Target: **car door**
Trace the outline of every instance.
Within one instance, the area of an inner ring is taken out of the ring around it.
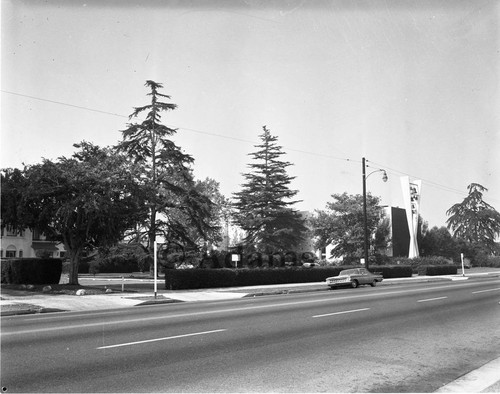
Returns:
[[[361,269],[359,270],[360,278],[359,283],[361,284],[365,284],[369,283],[370,277],[369,279],[368,271],[365,269]]]

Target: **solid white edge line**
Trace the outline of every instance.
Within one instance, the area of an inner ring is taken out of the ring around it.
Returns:
[[[369,310],[371,308],[364,308],[360,309],[352,310],[337,312],[325,314],[311,316],[314,318],[324,317],[336,315],[351,313],[363,311]]]
[[[449,298],[446,296],[444,297],[440,297],[428,299],[417,300],[417,302],[426,302],[440,300]]]
[[[171,339],[175,339],[193,336],[203,335],[208,334],[226,331],[226,329],[217,329],[219,330],[215,330],[195,333],[185,334],[174,336],[159,338],[140,341],[126,343],[104,346],[96,348],[99,349],[106,349],[120,347],[128,346],[147,343],[167,340]]]
[[[487,389],[498,382],[500,378],[498,372],[500,369],[500,358],[493,360],[479,368],[464,375],[456,380],[441,387],[434,392],[441,393],[447,392],[464,393],[478,393]]]

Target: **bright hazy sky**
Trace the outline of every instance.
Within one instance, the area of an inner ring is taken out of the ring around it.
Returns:
[[[386,169],[390,181],[383,183],[379,172],[367,178],[368,191],[382,198],[382,204],[404,207],[399,176],[408,175],[413,179],[422,179],[421,215],[432,226],[445,225],[447,209],[465,197],[468,183],[477,182],[490,189],[484,199],[500,211],[500,135],[499,130],[500,4],[497,0],[434,0],[216,1],[130,1],[1,0],[1,167],[14,167],[41,162],[42,157],[53,159],[74,153],[73,143],[86,140],[101,146],[117,144],[133,107],[148,104],[144,82],[149,79],[165,84],[163,91],[179,108],[162,116],[165,124],[179,128],[174,141],[195,158],[194,170],[197,178],[210,177],[220,182],[221,192],[227,196],[238,190],[263,125],[267,125],[286,153],[283,159],[294,163],[287,172],[296,178],[290,187],[299,191],[297,209],[324,209],[332,193],[362,194],[361,157],[366,157],[372,167]]]

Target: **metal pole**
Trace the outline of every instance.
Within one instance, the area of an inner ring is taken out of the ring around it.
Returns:
[[[464,256],[462,252],[461,254],[461,258],[462,272],[462,276],[465,276],[464,263]]]
[[[365,268],[367,269],[369,268],[368,255],[368,249],[369,245],[368,232],[367,215],[366,186],[366,170],[365,159],[363,156],[362,161],[362,170],[363,192],[363,208],[364,230],[364,250]]]
[[[157,243],[155,239],[154,244],[154,297],[156,300],[157,296]]]

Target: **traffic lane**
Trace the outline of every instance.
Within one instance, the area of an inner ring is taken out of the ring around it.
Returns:
[[[286,341],[290,342],[290,336],[293,340],[294,335],[289,322],[292,320],[296,323],[302,319],[297,319],[297,310],[294,311],[294,318],[292,319],[284,319],[274,315],[274,319],[270,319],[267,313],[261,313],[270,311],[265,309],[259,308],[251,308],[251,310],[260,312],[261,316],[259,324],[255,325],[256,318],[254,315],[251,320],[255,323],[252,326],[244,322],[240,322],[236,327],[232,327],[233,333],[238,332],[245,332],[245,327],[255,327],[255,329],[251,329],[250,331],[243,335],[251,339],[256,329],[259,332],[265,332],[264,338],[268,338],[270,342],[262,341],[262,337],[259,337],[256,342],[261,344],[264,343],[264,350],[270,347],[274,344],[279,343],[282,339],[284,332],[289,339]],[[161,350],[165,344],[157,343],[153,350],[152,350],[148,350],[142,357],[141,355],[142,349],[149,349],[149,345],[152,345],[152,343],[143,343],[140,349],[135,346],[140,344],[130,345],[130,349],[135,348],[131,354],[124,352],[119,352],[118,354],[126,355],[125,359],[132,360],[138,358],[138,364],[144,364],[144,358],[148,359],[148,355],[150,356],[149,352],[158,353],[154,351],[154,349],[158,349],[160,355],[162,354]],[[366,326],[366,317],[371,322],[375,322],[377,316],[372,316],[364,317],[361,321],[357,321],[351,317],[353,312],[346,313],[342,313],[332,312],[336,315],[330,315],[335,316],[336,328],[337,336],[339,332],[342,332],[342,317],[350,316],[349,320],[346,320],[347,325],[346,328],[350,331],[353,326],[361,325]],[[193,360],[189,356],[185,361],[183,357],[191,353],[192,352],[186,352],[186,345],[179,340],[180,348],[176,349],[175,344],[169,343],[167,347],[168,348],[168,352],[172,357],[173,360],[176,360],[176,364],[188,363]],[[313,327],[303,326],[299,326],[295,325],[297,332],[300,333],[306,332],[310,335],[315,332],[314,336],[318,336],[318,332],[323,332],[320,329],[320,325],[316,323]],[[221,348],[225,349],[229,346],[231,348],[235,348],[234,344],[222,342],[217,345]],[[305,302],[299,303],[303,307],[311,304],[307,300],[302,300]],[[41,374],[50,374],[53,366],[50,366],[47,370]],[[250,351],[248,344],[243,347],[242,352]],[[110,366],[108,359],[107,369],[113,371],[113,362]],[[190,342],[191,341],[197,342],[200,338],[189,337]],[[237,343],[241,343],[241,339],[238,334],[235,339]],[[72,365],[69,363],[64,363],[64,365],[60,366],[59,370],[67,365],[68,366]],[[99,371],[93,371],[93,377],[95,378]],[[286,307],[285,309],[290,307],[290,303],[288,301],[285,305]],[[364,308],[358,308],[361,309],[357,312],[368,312],[368,310],[361,310]],[[319,315],[313,315],[312,318],[318,318],[321,316]],[[209,349],[208,353],[213,353],[213,349]],[[290,315],[290,310],[284,314],[286,315]],[[392,310],[396,309],[392,306],[388,308]],[[480,308],[474,308],[477,313]],[[314,313],[324,312],[323,310],[317,311]],[[224,338],[227,338],[226,333],[224,331]],[[89,368],[92,366],[84,366],[84,368]],[[441,312],[443,311],[436,311],[443,316]],[[177,371],[181,374],[177,376],[182,376],[181,371]],[[438,320],[435,316],[432,320]],[[402,305],[401,304],[399,299],[398,305]],[[327,315],[323,313],[325,319]],[[139,391],[139,386],[135,388]],[[118,360],[117,365],[121,364]],[[350,337],[352,336],[352,332],[350,332]],[[307,309],[312,312],[311,308]],[[77,354],[82,352],[81,349]],[[59,379],[62,377],[58,374]],[[434,300],[439,302],[442,300]],[[305,348],[309,348],[308,344]],[[125,346],[123,348],[119,350],[124,350]],[[105,350],[109,352],[109,348]],[[130,382],[127,384],[131,384],[134,382]],[[67,387],[68,391],[71,388]],[[280,314],[283,315],[284,311]],[[405,317],[406,321],[409,320]],[[175,339],[181,339],[180,337]],[[251,342],[255,342],[253,339]],[[116,358],[120,358],[118,355]],[[161,362],[161,356],[159,356]],[[149,366],[153,368],[153,365]],[[102,379],[106,379],[104,376]],[[89,384],[90,382],[85,383]],[[132,364],[136,364],[135,362]]]
[[[424,355],[432,355],[436,344],[424,347],[418,335],[422,328],[416,333],[412,331],[418,326],[413,323],[405,325],[403,330],[398,328],[402,321],[408,323],[408,318],[403,315],[399,321],[391,320],[390,329],[398,334],[396,339],[382,338],[370,331],[387,332],[385,325],[378,327],[373,319],[359,321],[346,314],[336,316],[334,320],[324,319],[319,330],[319,326],[292,327],[278,319],[271,324],[271,329],[259,330],[249,327],[240,327],[239,336],[234,329],[231,335],[217,336],[218,341],[211,345],[204,342],[213,337],[193,338],[188,344],[182,341],[169,343],[164,347],[140,346],[130,353],[126,352],[126,347],[107,353],[112,359],[107,361],[96,370],[92,369],[92,364],[81,366],[93,376],[89,381],[75,381],[72,387],[70,378],[62,390],[82,391],[98,391],[110,384],[109,377],[121,383],[113,385],[115,391],[199,391],[206,387],[211,391],[233,391],[230,387],[238,387],[238,391],[258,387],[260,392],[278,388],[288,391],[294,391],[295,383],[290,386],[286,384],[287,379],[278,379],[281,373],[293,382],[296,375],[275,367],[280,364],[287,364],[301,376],[301,381],[308,382],[306,386],[299,382],[300,391],[313,387],[321,388],[321,382],[343,389],[327,391],[366,391],[359,385],[354,387],[341,376],[351,376],[366,385],[385,375],[391,382],[400,382],[399,375],[393,376],[386,371],[375,373],[381,365],[389,365],[391,369],[400,373],[404,370],[406,350],[398,360],[397,353],[405,343],[410,345],[412,338],[416,339],[419,346],[417,350],[425,349]],[[448,327],[440,327],[445,319],[441,311],[437,311],[429,320],[440,323],[437,328],[428,328],[426,333],[422,334],[424,338],[432,333],[449,337]],[[311,377],[309,372],[317,372],[322,362],[343,372],[332,377],[332,370],[320,369],[324,374],[322,378],[316,373]],[[412,373],[420,376],[423,372],[414,367],[407,368],[408,374],[402,382],[409,381]],[[332,361],[332,355],[339,356],[350,354],[348,358],[339,363]],[[258,379],[262,374],[261,366],[269,373],[264,376],[275,376],[268,379]],[[57,376],[61,380],[66,375],[71,375],[71,369]],[[351,317],[345,326],[338,318]],[[425,365],[429,365],[434,355],[429,359],[420,359]],[[123,364],[115,360],[122,357],[129,361]],[[344,368],[342,363],[356,369],[355,374],[348,368]],[[193,367],[196,372],[196,382],[193,382]],[[231,349],[231,357],[226,357],[227,349]],[[139,379],[145,375],[150,376],[150,380]],[[418,353],[413,346],[413,350],[412,359]],[[243,372],[245,378],[242,383],[239,378]],[[403,336],[410,332],[410,339]],[[234,369],[234,373],[228,373],[228,369]],[[481,321],[474,316],[473,321]],[[308,372],[304,377],[304,367]],[[370,375],[367,371],[376,371]],[[37,391],[44,389],[37,386]],[[100,370],[105,367],[106,373]],[[479,314],[479,308],[474,309]],[[363,354],[361,361],[359,354]],[[366,369],[360,365],[367,365]],[[221,377],[222,370],[225,376]]]
[[[218,321],[224,317],[220,314],[231,314],[235,317],[243,317],[249,311],[262,309],[261,313],[275,314],[274,308],[279,308],[282,315],[288,310],[292,310],[297,313],[289,315],[288,319],[295,319],[301,308],[307,311],[313,308],[325,308],[325,312],[318,310],[316,314],[328,313],[329,304],[341,303],[347,308],[349,304],[353,304],[352,309],[357,309],[357,302],[379,303],[378,297],[390,298],[397,297],[399,303],[403,296],[412,296],[412,291],[402,289],[378,292],[366,287],[366,292],[362,290],[339,292],[332,296],[298,295],[291,297],[284,297],[278,300],[274,298],[269,302],[260,298],[242,302],[211,303],[195,305],[191,304],[186,308],[136,308],[129,311],[127,316],[101,313],[93,314],[76,315],[76,321],[68,322],[65,315],[62,319],[48,317],[32,318],[27,318],[21,321],[31,325],[27,329],[17,326],[9,331],[3,326],[2,334],[5,343],[9,343],[11,336],[19,338],[24,333],[26,337],[19,339],[24,342],[29,341],[31,336],[32,340],[39,340],[44,337],[48,338],[53,337],[57,339],[59,330],[66,330],[66,337],[77,336],[78,338],[85,332],[91,334],[97,331],[103,336],[107,329],[112,330],[115,336],[121,333],[128,336],[130,328],[142,336],[142,331],[138,326],[145,325],[150,331],[156,328],[162,331],[166,325],[173,329],[177,326],[184,327],[185,324],[192,324],[203,320],[208,330],[213,321]],[[476,293],[475,298],[488,295],[490,291],[500,290],[500,280],[486,287],[484,283],[474,285],[470,284],[451,284],[443,286],[434,286],[416,299],[417,303],[433,303],[447,297],[455,297],[460,296],[460,290],[465,287],[470,289],[463,293],[465,303],[470,298],[471,294]],[[393,308],[388,310],[398,313],[399,308]]]

